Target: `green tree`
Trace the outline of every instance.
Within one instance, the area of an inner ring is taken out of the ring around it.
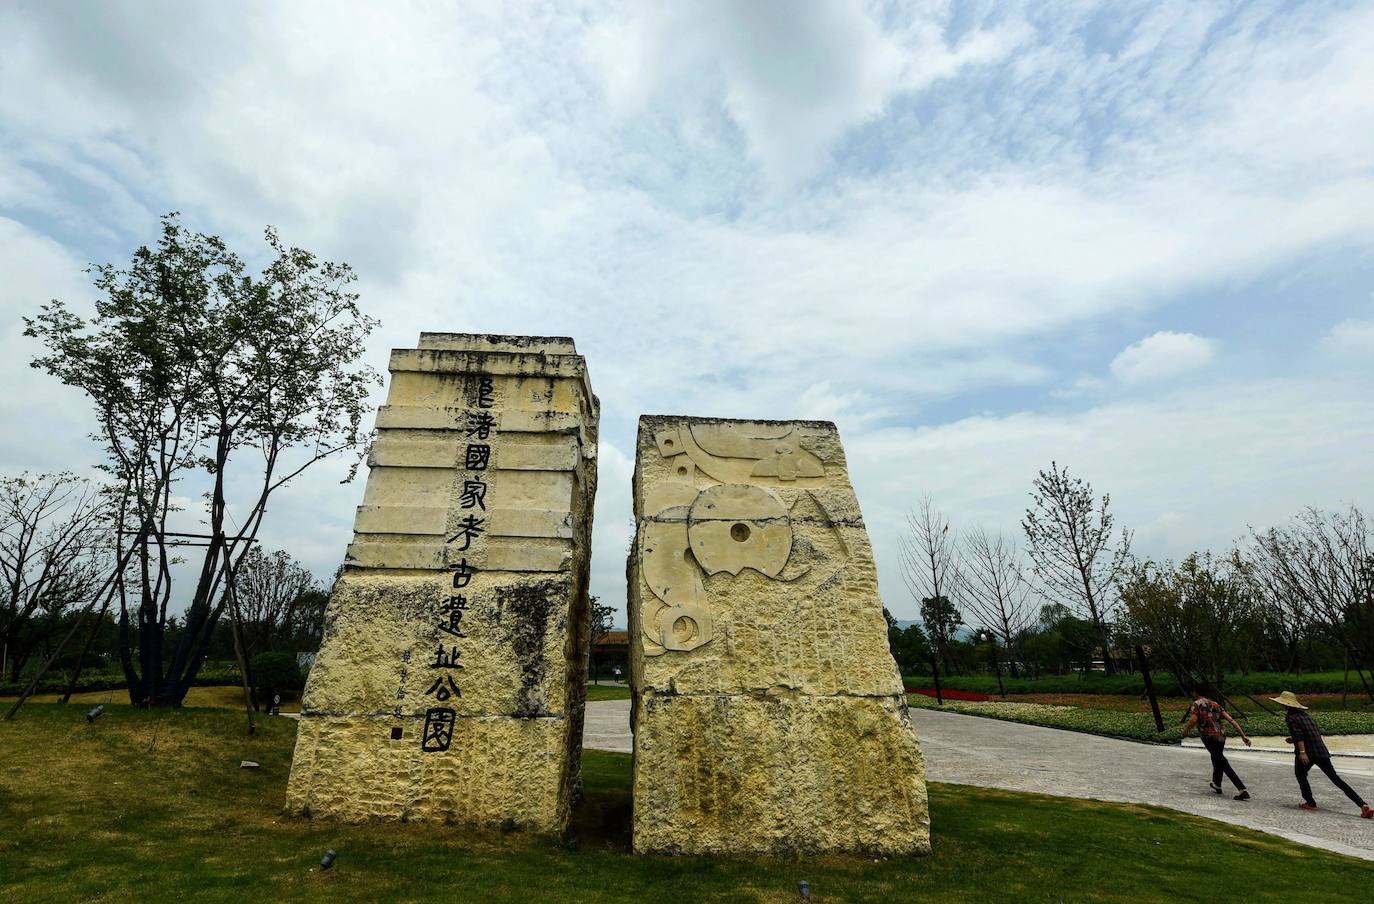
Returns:
[[[962,615],[955,606],[947,597],[940,596],[932,598],[923,598],[920,602],[920,613],[927,632],[946,667],[946,671],[953,671],[951,653],[954,632],[963,624]]]
[[[313,465],[334,454],[356,452],[348,480],[355,472],[368,436],[362,425],[369,388],[381,382],[373,369],[356,364],[375,321],[359,312],[351,268],[283,244],[271,227],[264,233],[271,261],[255,276],[220,238],[187,231],[173,213],[164,218],[158,244],[136,249],[126,270],[108,264],[91,268],[100,297],[89,322],[55,300],[26,322],[26,334],[42,341],[48,351],[32,363],[89,395],[107,457],[104,467],[124,490],[121,504],[128,528],[120,540],[133,555],[132,568],[119,571],[121,657],[132,703],[139,706],[178,706],[192,684],[221,616],[228,611],[236,627],[239,620],[233,581],[263,522],[272,493]],[[199,563],[180,630],[170,631],[173,545],[183,539],[167,528],[176,486],[189,479],[204,491],[202,546],[191,547]],[[229,520],[231,485],[242,490]]]
[[[256,654],[250,661],[250,669],[253,677],[252,685],[256,698],[265,706],[270,706],[274,695],[285,691],[300,690],[303,686],[303,678],[294,654],[268,651]]]
[[[599,682],[599,660],[595,652],[597,644],[612,630],[613,618],[615,610],[613,606],[600,604],[598,596],[592,595],[590,599],[590,641],[592,653],[593,678],[595,682]]]
[[[1078,666],[1086,673],[1091,664],[1093,650],[1097,642],[1096,632],[1091,623],[1074,615],[1071,609],[1060,603],[1050,603],[1041,607],[1037,625],[1023,633],[1019,646],[1036,674],[1043,672],[1063,674]]]
[[[927,637],[918,625],[910,625],[904,628],[896,625],[894,620],[888,631],[890,651],[902,675],[915,674],[924,674],[928,672],[932,651]]]
[[[1226,672],[1242,668],[1258,626],[1258,607],[1242,559],[1235,553],[1218,563],[1207,552],[1187,556],[1180,564],[1146,562],[1135,565],[1120,589],[1129,628],[1185,687],[1200,679],[1220,694]]]
[[[311,587],[301,593],[291,605],[291,617],[288,624],[288,633],[291,649],[298,651],[310,652],[318,650],[322,639],[325,612],[329,601],[329,594],[318,587]]]

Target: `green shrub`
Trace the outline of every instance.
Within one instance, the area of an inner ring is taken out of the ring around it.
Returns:
[[[294,655],[286,653],[264,652],[253,656],[249,664],[249,669],[255,690],[260,692],[298,690],[303,687],[302,675]]]
[[[127,685],[123,672],[116,664],[112,669],[108,665],[102,670],[86,670],[82,672],[75,690],[79,692],[91,692],[124,689]],[[240,674],[236,664],[212,662],[202,667],[193,682],[196,687],[233,686],[241,684]],[[70,676],[70,669],[52,668],[39,684],[36,693],[65,693]],[[0,696],[16,696],[27,690],[29,677],[18,683],[0,683]]]
[[[1141,696],[1145,693],[1144,681],[1140,673],[1109,676],[1099,673],[1084,675],[1043,676],[1037,679],[1003,677],[1007,695],[1030,694],[1095,694]],[[1274,695],[1284,690],[1291,690],[1298,694],[1309,693],[1341,693],[1345,674],[1339,671],[1300,674],[1260,672],[1247,675],[1233,674],[1227,677],[1226,690],[1233,694]],[[994,675],[942,676],[942,687],[994,695],[998,693],[997,679]],[[1152,675],[1156,693],[1161,696],[1187,696],[1185,692],[1170,674],[1155,671]],[[912,675],[903,677],[907,687],[933,687],[932,678],[925,676]],[[1364,694],[1364,689],[1353,670],[1349,678],[1351,695]]]

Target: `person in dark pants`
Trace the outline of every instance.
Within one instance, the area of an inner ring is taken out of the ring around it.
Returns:
[[[1222,775],[1228,777],[1238,792],[1233,799],[1243,801],[1251,799],[1248,790],[1236,773],[1226,757],[1224,751],[1226,737],[1224,721],[1230,722],[1248,747],[1253,743],[1238,723],[1215,701],[1205,696],[1204,691],[1199,686],[1196,690],[1196,698],[1190,707],[1190,718],[1183,731],[1183,738],[1187,736],[1194,726],[1198,728],[1199,736],[1210,755],[1213,769],[1212,779],[1208,786],[1217,794],[1222,794]]]
[[[1357,806],[1361,808],[1361,818],[1374,818],[1374,810],[1337,774],[1317,723],[1291,691],[1284,691],[1277,697],[1269,698],[1285,707],[1287,728],[1290,734],[1286,741],[1295,746],[1295,773],[1303,800],[1298,808],[1306,810],[1318,810],[1307,775],[1314,765]]]

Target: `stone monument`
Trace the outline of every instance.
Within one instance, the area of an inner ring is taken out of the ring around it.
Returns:
[[[929,824],[923,760],[888,641],[873,557],[836,429],[832,423],[748,421],[659,416],[640,419],[633,496],[637,530],[628,565],[634,763],[633,844],[636,851],[673,853],[846,852],[909,854],[929,852]]]
[[[388,400],[380,409],[364,499],[356,514],[354,538],[327,608],[323,641],[305,691],[287,798],[289,812],[343,819],[433,820],[555,833],[565,829],[578,783],[589,626],[588,575],[599,408],[571,339],[422,333],[418,348],[392,351]]]

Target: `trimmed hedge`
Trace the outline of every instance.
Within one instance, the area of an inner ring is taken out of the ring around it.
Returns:
[[[1095,673],[1087,675],[1046,676],[1036,679],[1004,677],[1003,682],[1007,695],[1030,694],[1091,694],[1139,696],[1145,693],[1144,680],[1139,673],[1110,676]],[[1233,693],[1265,694],[1274,695],[1284,690],[1291,690],[1298,694],[1309,693],[1339,693],[1343,690],[1344,672],[1335,671],[1300,674],[1258,672],[1247,675],[1233,674],[1227,677],[1227,690]],[[947,676],[941,675],[941,687],[994,695],[998,695],[998,681],[993,675]],[[1159,696],[1187,696],[1172,675],[1161,672],[1152,672],[1155,690]],[[932,679],[922,676],[909,676],[904,679],[908,686],[933,687]],[[1351,696],[1364,693],[1364,688],[1354,671],[1349,675]],[[1371,676],[1365,672],[1366,682]]]
[[[222,665],[207,665],[201,668],[192,684],[198,687],[231,686],[241,684],[240,672],[236,664]],[[83,671],[76,688],[76,692],[86,692],[124,689],[127,685],[122,671]],[[71,672],[64,670],[50,670],[38,687],[36,693],[65,693]],[[27,690],[28,680],[18,683],[0,683],[0,696],[17,696]]]

